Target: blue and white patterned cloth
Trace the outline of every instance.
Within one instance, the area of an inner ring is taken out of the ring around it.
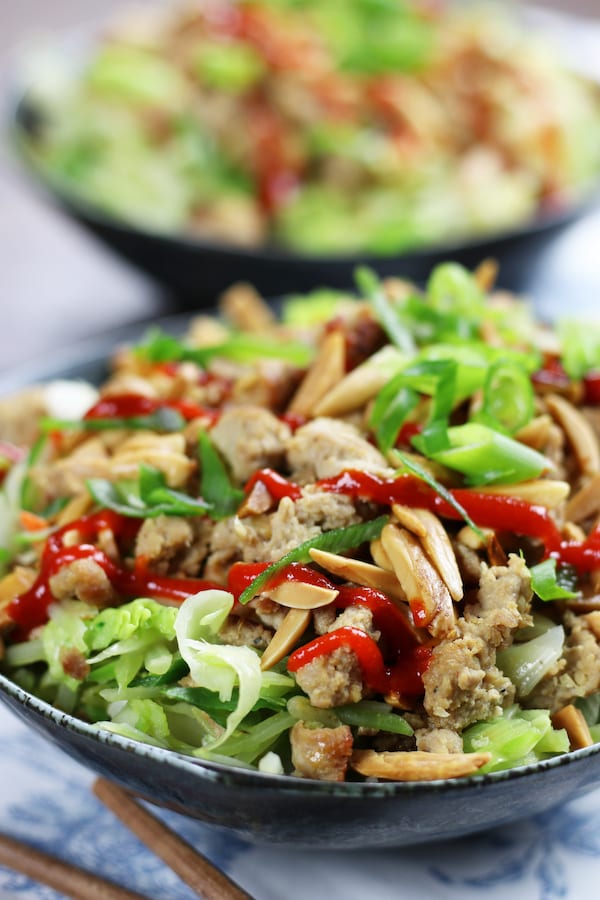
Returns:
[[[451,842],[406,849],[355,852],[312,851],[252,846],[203,824],[172,813],[154,810],[185,839],[200,850],[258,900],[325,900],[364,900],[365,896],[382,900],[506,900],[524,896],[529,900],[592,900],[598,897],[600,877],[600,791],[558,809],[505,828]],[[191,900],[195,895],[99,802],[89,788],[95,776],[29,729],[8,710],[0,706],[0,831],[119,883],[154,900]],[[0,900],[59,900],[60,895],[0,866]]]

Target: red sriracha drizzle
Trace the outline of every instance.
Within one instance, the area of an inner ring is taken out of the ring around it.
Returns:
[[[150,415],[162,408],[168,407],[179,412],[186,421],[201,417],[210,419],[212,423],[216,422],[220,414],[217,410],[209,409],[200,406],[191,401],[183,399],[177,400],[169,400],[153,398],[142,395],[128,393],[108,396],[101,399],[86,412],[84,420],[129,418]]]
[[[310,583],[338,591],[338,595],[333,602],[338,609],[354,605],[363,605],[371,610],[375,627],[382,632],[381,641],[384,653],[372,638],[361,630],[353,627],[344,627],[317,638],[295,651],[289,658],[288,669],[294,672],[317,657],[330,653],[339,646],[347,646],[356,653],[365,683],[380,694],[394,691],[413,696],[423,692],[422,675],[428,664],[432,650],[417,643],[403,615],[385,594],[367,587],[356,587],[334,584],[325,576],[313,569],[299,564],[291,564],[276,573],[268,585],[272,588],[284,582]],[[237,599],[246,587],[268,567],[268,563],[237,563],[229,571],[228,588]]]
[[[269,468],[265,468],[257,471],[253,474],[246,484],[244,489],[246,494],[249,494],[257,483],[262,483],[275,500],[280,500],[284,497],[289,497],[295,501],[301,498],[301,489],[297,484],[290,482],[274,470]]]
[[[118,593],[129,597],[142,596],[182,601],[190,595],[204,589],[217,587],[213,583],[197,579],[186,579],[157,576],[140,566],[132,570],[122,568],[115,563],[100,549],[87,541],[94,540],[103,529],[110,529],[118,539],[126,543],[132,541],[141,525],[139,520],[126,518],[108,509],[97,513],[85,516],[62,527],[48,538],[41,558],[39,575],[30,589],[14,598],[8,607],[8,614],[18,627],[16,639],[25,638],[30,630],[45,623],[48,618],[48,608],[54,600],[49,581],[62,567],[80,559],[92,559],[102,568]],[[81,538],[81,543],[71,546],[64,546],[64,535],[71,531],[77,531]]]

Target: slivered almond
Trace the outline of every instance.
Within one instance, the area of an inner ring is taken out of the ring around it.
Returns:
[[[243,331],[260,334],[272,327],[276,320],[272,310],[254,288],[249,284],[241,282],[233,285],[224,292],[219,299],[219,306],[225,318],[237,328]]]
[[[538,479],[511,485],[478,487],[478,492],[490,494],[514,497],[533,504],[542,505],[549,509],[555,509],[569,496],[570,486],[566,481],[549,479]]]
[[[406,595],[394,573],[372,564],[316,549],[310,549],[310,554],[313,561],[332,574],[358,585],[363,585],[381,591],[393,599],[406,603]]]
[[[276,502],[266,486],[263,482],[259,480],[253,486],[249,494],[246,496],[238,510],[237,515],[240,518],[244,518],[265,513],[275,506]]]
[[[384,549],[380,539],[376,539],[370,543],[370,551],[373,559],[377,566],[387,571],[393,572],[393,565],[388,555]]]
[[[310,610],[290,609],[262,655],[260,666],[263,671],[267,670],[277,663],[293,648],[309,626],[312,617]]]
[[[345,338],[342,332],[338,330],[334,330],[326,335],[322,342],[317,355],[289,405],[288,412],[304,416],[314,415],[320,401],[344,378],[345,372],[346,344]]]
[[[540,451],[544,449],[548,443],[553,426],[552,418],[547,414],[543,414],[534,418],[519,430],[514,436],[516,440],[532,448]]]
[[[405,527],[419,538],[427,555],[436,568],[447,587],[453,600],[458,601],[462,599],[464,593],[462,580],[452,545],[445,529],[438,517],[427,509],[412,509],[402,505],[394,504],[391,511]]]
[[[296,609],[307,610],[316,609],[330,604],[338,595],[340,591],[304,582],[283,582],[276,587],[268,591],[269,598],[283,606]]]
[[[390,379],[390,366],[385,366],[389,357],[390,362],[398,358],[398,351],[393,348],[386,346],[371,357],[368,362],[360,365],[349,373],[321,398],[313,410],[313,416],[340,416],[362,407],[377,394],[380,390]]]
[[[397,504],[392,504],[392,511],[400,524],[421,539],[427,536],[427,528],[423,521],[419,516],[417,510],[405,505]]]
[[[466,776],[474,773],[491,760],[491,754],[483,752],[449,754],[420,751],[390,751],[378,752],[371,750],[357,750],[352,754],[350,765],[354,770],[367,777],[375,777],[398,781],[425,781]]]
[[[545,399],[549,411],[563,429],[575,455],[580,468],[584,474],[593,475],[600,471],[600,451],[597,439],[592,427],[585,417],[566,399],[556,394],[550,394]]]
[[[563,538],[568,541],[572,541],[583,542],[586,538],[585,530],[578,525],[571,521],[566,521],[562,528],[561,534]]]
[[[445,636],[454,628],[455,618],[451,595],[437,570],[429,560],[420,543],[411,533],[394,524],[388,524],[382,529],[381,538],[383,548],[391,560],[395,574],[406,594],[417,626],[425,625],[434,636]]]
[[[93,502],[90,492],[75,495],[58,514],[54,523],[59,527],[61,527],[79,519],[91,508]]]
[[[465,526],[457,533],[456,538],[460,543],[473,550],[477,551],[485,549],[487,545],[489,537],[493,536],[494,532],[488,529],[480,529],[483,535],[483,538],[469,526]]]
[[[497,278],[499,267],[497,260],[490,258],[483,259],[473,272],[473,277],[482,291],[488,293],[493,287]]]
[[[574,522],[579,522],[596,515],[600,512],[600,473],[597,473],[576,493],[570,498],[566,506],[565,513],[566,518]]]
[[[570,746],[572,750],[590,746],[594,743],[593,739],[586,721],[581,711],[571,704],[570,704],[553,714],[551,718],[553,726],[558,729],[564,728],[569,738]]]

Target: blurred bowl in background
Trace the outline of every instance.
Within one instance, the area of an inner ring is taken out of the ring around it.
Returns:
[[[211,207],[208,200],[202,231],[177,217],[175,210],[192,202],[189,183],[180,186],[181,158],[173,165],[173,148],[161,138],[156,147],[144,149],[141,157],[127,155],[140,127],[165,128],[165,110],[169,109],[164,86],[160,87],[160,104],[140,107],[140,98],[120,97],[114,108],[112,91],[123,90],[122,81],[144,72],[146,44],[136,44],[140,36],[121,38],[92,29],[57,40],[54,51],[69,61],[64,67],[64,91],[50,91],[40,70],[23,79],[10,109],[10,127],[20,156],[33,180],[68,214],[123,257],[159,281],[186,304],[212,304],[216,295],[235,281],[251,281],[263,294],[274,296],[293,291],[306,291],[324,284],[345,289],[351,284],[354,267],[365,262],[384,276],[392,274],[418,281],[424,280],[436,263],[451,259],[473,268],[486,257],[494,257],[500,265],[502,286],[518,291],[524,289],[536,261],[559,232],[594,206],[600,184],[600,88],[589,72],[584,77],[581,97],[575,80],[562,82],[564,75],[557,60],[557,86],[552,82],[553,70],[545,58],[538,77],[534,55],[528,69],[511,71],[508,96],[506,83],[496,85],[490,71],[503,71],[503,46],[490,45],[489,24],[483,36],[467,37],[452,57],[473,54],[476,58],[448,74],[461,79],[482,69],[487,87],[497,87],[498,96],[488,97],[467,84],[456,87],[458,101],[466,106],[465,118],[482,116],[483,129],[489,116],[494,120],[488,137],[482,136],[479,148],[485,157],[486,140],[491,142],[491,158],[473,160],[468,153],[472,136],[465,130],[466,155],[454,148],[436,162],[447,174],[436,173],[428,194],[417,191],[418,203],[424,202],[424,209],[411,206],[411,193],[397,195],[407,207],[400,216],[394,212],[394,189],[375,173],[374,191],[383,191],[373,208],[382,200],[384,220],[375,222],[373,210],[362,202],[371,203],[370,188],[357,188],[358,203],[352,189],[335,186],[338,194],[348,193],[341,206],[355,209],[355,215],[331,211],[320,194],[319,204],[305,203],[306,190],[322,189],[323,175],[308,174],[300,183],[300,214],[294,199],[279,212],[260,208],[261,173],[252,189],[259,194],[244,194],[238,217],[235,202],[223,220]],[[174,59],[174,49],[164,50],[161,38],[152,37],[161,52],[152,53],[153,64],[158,58],[164,75],[181,74],[184,63]],[[253,93],[243,93],[230,102],[239,111],[240,139],[252,125]],[[518,76],[535,84],[522,108],[513,116]],[[193,87],[195,106],[174,107],[173,117],[182,111],[189,118],[201,104],[206,86]],[[220,157],[229,149],[216,141],[210,158],[219,171],[233,165]],[[390,71],[384,53],[384,67],[369,84],[388,91]],[[195,147],[193,180],[214,179],[216,173],[204,170]],[[297,122],[284,120],[284,137],[307,138]],[[190,140],[202,143],[206,123],[200,121],[204,112],[198,114],[200,124],[192,121]],[[598,87],[598,113],[590,121],[590,133],[580,134]],[[530,150],[532,160],[515,157],[504,173],[496,170],[502,155],[526,154]],[[322,157],[335,168],[344,161],[335,144]],[[540,113],[541,122],[532,121],[537,91],[551,112]],[[107,152],[111,154],[108,166],[96,171],[89,159]],[[466,198],[463,217],[456,186],[470,184],[471,198]],[[267,68],[267,83],[272,91],[279,87],[280,70]],[[473,183],[452,171],[452,159],[456,168],[476,169]],[[197,29],[201,14],[188,11],[184,29]],[[268,130],[269,140],[263,147],[267,170],[271,163],[270,143],[274,138]],[[58,162],[47,154],[58,131]],[[380,137],[383,142],[390,141],[390,123],[385,121]],[[98,66],[89,84],[78,74]],[[571,184],[568,177],[580,167],[581,184]],[[253,41],[240,43],[236,32],[234,46],[255,49]],[[451,116],[445,112],[444,140],[448,139]],[[452,102],[454,88],[434,102]],[[567,16],[558,17],[571,28],[580,23]],[[304,164],[317,165],[306,146]],[[423,168],[417,159],[415,173],[421,178],[431,160]],[[97,62],[103,46],[108,48],[108,60]],[[185,195],[186,203],[172,200],[170,194]],[[252,172],[239,170],[238,176],[252,180]],[[145,171],[135,185],[137,164]],[[507,130],[506,147],[502,150],[502,129]],[[109,90],[108,114],[102,93]],[[367,0],[354,0],[353,8],[364,6]],[[263,218],[255,234],[251,223]],[[573,118],[563,111],[574,104]],[[266,101],[267,119],[274,112]],[[125,128],[125,139],[118,129],[119,121]],[[458,133],[466,123],[457,118]],[[247,222],[244,216],[252,206],[253,212]],[[206,46],[203,23],[199,33]],[[360,250],[363,238],[370,249]],[[232,41],[229,32],[225,44],[230,48]],[[281,175],[274,160],[274,175]],[[401,76],[410,81],[411,70]],[[574,126],[571,134],[566,131],[567,124]],[[247,97],[251,111],[244,111]],[[360,71],[359,78],[372,77]],[[386,95],[386,103],[397,100]],[[256,115],[266,113],[262,105]],[[474,135],[480,126],[474,121]],[[161,182],[154,191],[153,181]],[[181,153],[180,142],[174,151]],[[590,162],[595,164],[590,177]]]

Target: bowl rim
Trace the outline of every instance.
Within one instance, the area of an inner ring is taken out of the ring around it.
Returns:
[[[266,773],[240,765],[228,764],[187,756],[176,751],[131,739],[98,727],[59,709],[22,688],[0,671],[0,701],[11,707],[10,699],[24,709],[23,716],[27,719],[27,711],[32,711],[57,727],[101,746],[106,745],[133,755],[149,759],[163,766],[167,765],[186,775],[215,783],[221,782],[251,788],[276,790],[285,794],[302,795],[320,794],[340,799],[387,799],[404,795],[451,790],[458,792],[471,789],[480,790],[487,786],[522,779],[583,761],[600,755],[600,743],[525,765],[494,772],[454,778],[413,781],[375,781],[335,782],[306,779],[291,775]]]

